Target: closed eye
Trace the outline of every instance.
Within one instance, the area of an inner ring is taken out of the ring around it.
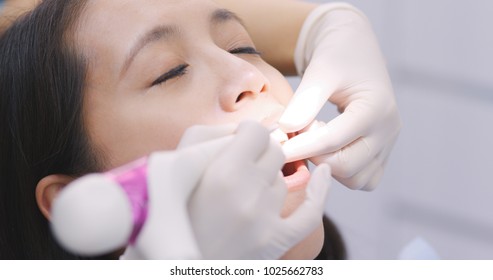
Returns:
[[[167,81],[171,79],[179,77],[185,74],[186,74],[188,66],[190,66],[187,64],[182,64],[178,66],[163,74],[156,79],[151,85],[152,86],[158,85]]]
[[[250,54],[261,55],[261,53],[254,48],[252,47],[238,47],[240,48],[235,48],[228,51],[232,54]]]

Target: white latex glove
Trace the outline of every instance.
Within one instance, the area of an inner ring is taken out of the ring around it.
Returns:
[[[234,140],[225,147],[206,171],[199,186],[193,195],[189,205],[191,220],[201,250],[205,259],[277,259],[313,232],[320,223],[328,193],[330,178],[330,169],[328,165],[321,165],[313,174],[308,187],[305,201],[292,215],[282,219],[280,215],[287,191],[281,171],[284,162],[284,158],[279,144],[269,138],[267,130],[259,125],[247,122],[241,124]],[[232,128],[224,127],[223,131],[208,133],[199,127],[184,137],[181,143],[192,145],[197,141],[207,140],[228,132]]]
[[[303,79],[292,100],[280,121],[280,127],[286,132],[305,131],[282,145],[288,161],[309,158],[316,164],[327,163],[331,166],[334,178],[351,189],[373,190],[382,176],[385,164],[398,135],[401,125],[391,84],[378,44],[367,18],[361,12],[350,5],[342,3],[332,3],[318,6],[307,18],[302,28],[295,53],[295,62],[299,75],[303,74]],[[325,125],[316,122],[314,127],[310,127],[317,114],[328,100],[337,106],[341,114]]]

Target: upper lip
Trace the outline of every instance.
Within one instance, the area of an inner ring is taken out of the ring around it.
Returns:
[[[284,111],[284,110],[279,109],[271,112],[271,113],[260,119],[260,123],[269,129],[274,129],[278,127],[278,121]]]

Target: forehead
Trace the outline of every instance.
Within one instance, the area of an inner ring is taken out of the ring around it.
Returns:
[[[191,23],[206,19],[208,14],[213,10],[218,8],[212,1],[204,0],[103,0],[88,0],[86,8],[81,18],[81,22],[79,26],[83,31],[88,29],[94,32],[98,30],[102,31],[106,30],[111,32],[128,30],[133,31],[139,28],[155,24],[170,24]]]
[[[193,38],[206,28],[212,12],[219,8],[214,2],[206,0],[88,0],[85,9],[81,15],[77,26],[75,40],[78,47],[91,62],[92,67],[110,67],[103,70],[113,73],[122,67],[123,59],[128,53],[130,47],[136,43],[145,32],[159,25],[173,25],[186,32]]]

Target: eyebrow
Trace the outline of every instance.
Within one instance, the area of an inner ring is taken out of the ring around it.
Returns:
[[[136,56],[146,45],[162,40],[168,40],[171,38],[179,36],[180,30],[177,26],[173,25],[161,25],[151,29],[143,35],[131,49],[128,54],[123,65],[122,69],[120,73],[120,78],[126,72]],[[217,9],[211,13],[210,20],[211,24],[220,24],[231,21],[236,21],[244,26],[243,21],[234,13],[226,9]]]
[[[244,24],[242,20],[234,13],[226,9],[216,9],[211,15],[210,21],[213,23],[221,23],[233,20],[236,21],[244,26]]]

